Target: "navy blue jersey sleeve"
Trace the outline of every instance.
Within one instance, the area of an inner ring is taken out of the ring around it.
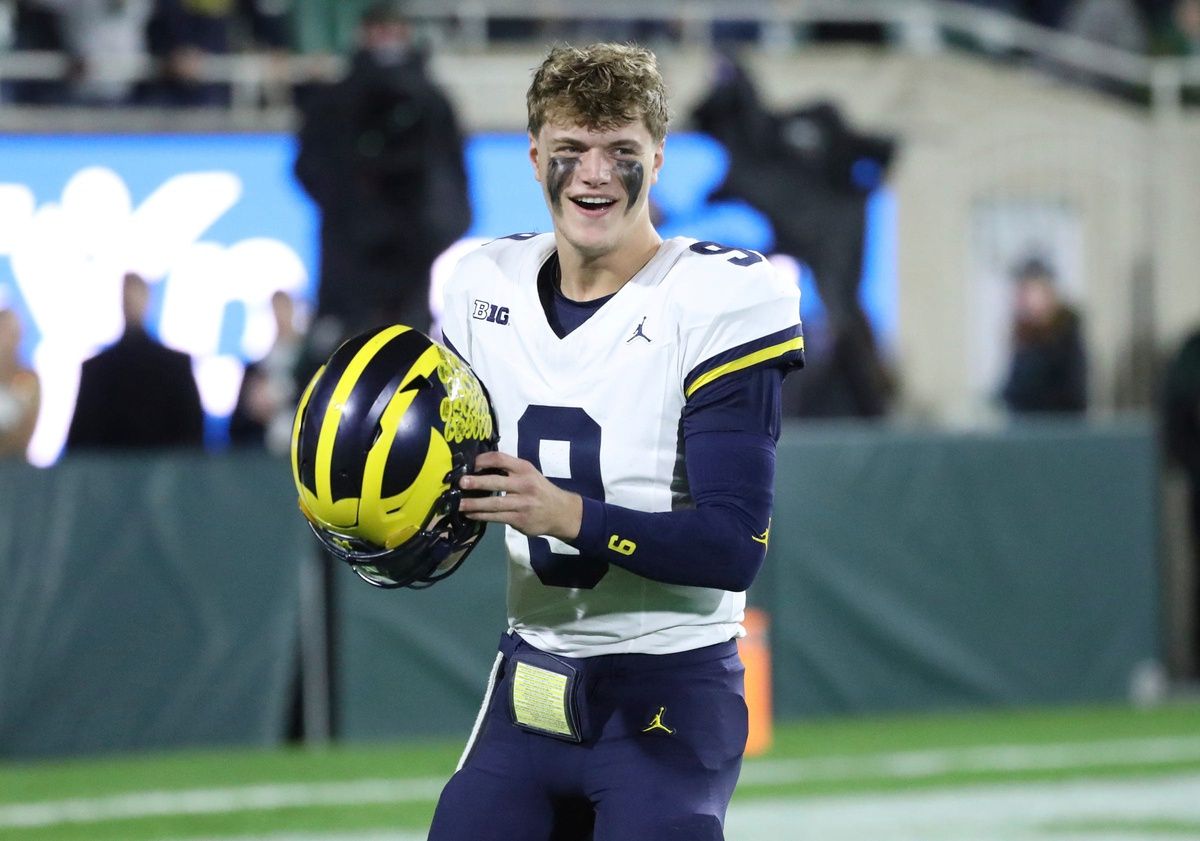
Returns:
[[[644,512],[584,498],[581,532],[572,544],[586,556],[600,559],[656,581],[739,592],[748,589],[760,569],[766,552],[773,498],[775,444],[779,435],[782,373],[775,367],[732,375],[696,394],[683,413],[684,458],[693,508],[654,513]]]
[[[776,442],[780,433],[782,410],[781,387],[786,370],[780,367],[765,367],[742,372],[728,376],[705,387],[689,398],[682,411],[682,420],[685,443],[691,435],[701,432],[743,432],[767,434]]]

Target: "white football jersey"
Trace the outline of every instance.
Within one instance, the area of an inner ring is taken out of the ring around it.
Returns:
[[[687,397],[725,374],[795,354],[802,346],[799,327],[799,293],[758,254],[679,237],[665,241],[648,264],[577,329],[560,339],[551,328],[539,297],[537,274],[555,250],[554,234],[518,235],[483,245],[460,260],[446,288],[442,327],[445,340],[467,360],[489,391],[499,423],[500,451],[534,462],[545,476],[582,495],[640,511],[661,512],[691,506],[683,464],[680,419]],[[746,594],[655,582],[610,564],[584,558],[576,549],[554,538],[528,537],[507,526],[509,624],[514,630],[541,649],[571,657],[619,653],[674,653],[740,637]]]

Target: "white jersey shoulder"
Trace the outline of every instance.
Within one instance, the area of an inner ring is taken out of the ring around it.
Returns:
[[[508,307],[498,300],[523,282],[536,286],[538,269],[555,249],[554,235],[550,233],[520,233],[490,241],[467,253],[457,262],[443,291],[442,335],[468,362],[472,362],[471,322],[480,320],[495,323],[509,316]]]
[[[803,349],[799,310],[800,294],[797,286],[781,276],[770,262],[758,252],[730,248],[710,242],[679,239],[680,256],[670,272],[672,313],[678,324],[686,395],[719,376],[780,357],[799,360]]]
[[[690,296],[691,302],[701,308],[717,311],[724,308],[726,302],[737,299],[781,298],[794,294],[794,287],[781,279],[768,259],[757,251],[731,248],[714,243],[677,236],[664,242],[664,247],[672,250],[676,255],[670,274],[673,282],[683,284],[678,290],[692,293],[703,292],[710,296],[704,299]]]
[[[532,269],[532,276],[536,280],[536,271],[544,261],[555,249],[555,239],[552,233],[531,233],[515,234],[493,240],[482,245],[464,259],[471,258],[475,261],[491,265],[500,275],[514,281],[529,277]]]

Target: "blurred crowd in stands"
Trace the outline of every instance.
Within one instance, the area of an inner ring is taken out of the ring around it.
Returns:
[[[1176,56],[1200,55],[1200,0],[959,0],[966,3],[1016,16],[1031,23],[1054,28],[1094,41],[1132,52]]]
[[[284,55],[344,51],[350,46],[358,16],[367,6],[367,0],[89,0],[0,0],[0,52],[25,51],[55,52],[69,57],[61,79],[9,80],[0,94],[1,100],[36,105],[98,105],[207,106],[227,104],[230,88],[213,80],[205,59],[250,54]],[[1200,55],[1200,0],[956,0],[960,4],[982,7],[1045,27],[1050,27],[1136,53],[1179,56]],[[681,39],[687,27],[681,15],[655,15],[651,9],[640,19],[597,17],[590,0],[558,0],[553,15],[544,14],[545,4],[529,4],[541,15],[495,14],[485,18],[488,42],[570,40],[633,40],[656,43]],[[748,15],[746,20],[721,19],[714,22],[709,33],[714,44],[760,43],[781,37],[797,44],[836,41],[885,42],[892,34],[886,24],[837,22],[796,25],[763,22]],[[464,22],[455,18],[455,4],[445,4],[445,16],[433,21],[445,38]]]
[[[961,4],[992,10],[1038,26],[1060,30],[1133,52],[1158,55],[1200,55],[1200,0],[949,0]],[[683,24],[677,19],[610,20],[591,18],[574,21],[508,18],[488,24],[490,39],[566,38],[603,38],[651,41],[679,38]],[[884,42],[891,36],[886,27],[868,23],[833,22],[795,26],[790,34],[797,42],[853,41]],[[743,21],[727,20],[715,23],[711,35],[716,42],[757,42],[763,38],[765,24],[749,19]],[[560,0],[559,6],[586,5],[588,0]]]
[[[50,51],[65,53],[70,59],[63,80],[12,82],[7,96],[18,103],[47,105],[109,105],[198,106],[226,104],[229,94],[228,88],[206,79],[202,60],[207,56],[223,56],[246,51],[291,51],[291,0],[7,0],[2,6],[8,34],[6,47],[11,50]],[[143,77],[142,81],[130,81],[131,76]]]

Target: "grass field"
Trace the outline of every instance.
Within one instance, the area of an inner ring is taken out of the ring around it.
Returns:
[[[777,726],[771,753],[747,761],[726,827],[729,841],[808,839],[827,841],[997,841],[1001,840],[1104,841],[1200,839],[1200,704],[1188,703],[1150,709],[1100,708],[823,720]],[[146,839],[270,839],[274,841],[416,841],[423,838],[437,793],[457,760],[460,742],[278,751],[211,751],[98,760],[0,764],[0,841],[142,841]]]

